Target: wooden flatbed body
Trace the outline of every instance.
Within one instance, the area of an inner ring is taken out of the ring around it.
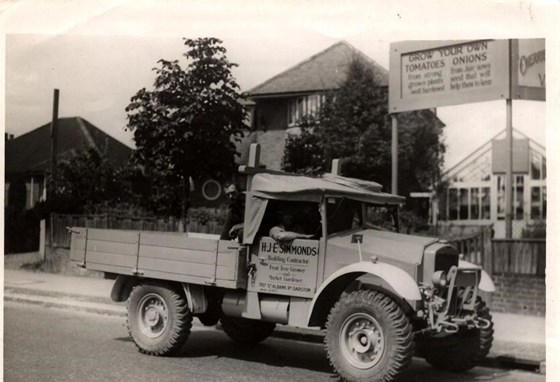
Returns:
[[[233,241],[220,240],[218,235],[191,233],[178,233],[85,228],[73,228],[73,237],[69,258],[84,268],[105,272],[204,285],[209,285],[227,288],[238,288],[247,286],[245,270],[246,254],[240,250],[239,244]]]

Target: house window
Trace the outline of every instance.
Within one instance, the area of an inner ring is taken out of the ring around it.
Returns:
[[[481,190],[481,219],[490,219],[491,215],[490,214],[490,188],[488,187],[482,187]]]
[[[26,209],[30,209],[34,207],[36,203],[40,200],[43,192],[43,183],[40,178],[36,177],[32,177],[27,179],[25,184],[26,192]]]
[[[512,197],[513,211],[513,218],[517,220],[523,219],[524,213],[524,175],[513,175],[513,182],[512,189],[513,193]],[[505,219],[506,210],[505,191],[505,176],[500,174],[497,178],[497,215],[498,219]]]
[[[321,106],[324,102],[326,96],[319,94],[315,94],[294,98],[289,101],[288,110],[288,126],[292,127],[295,126],[298,121],[305,116],[316,116]]]
[[[514,197],[514,209],[515,219],[519,220],[523,219],[524,213],[524,197],[523,199],[524,191],[524,177],[521,175],[516,175],[514,179],[515,179],[515,183],[514,188],[515,186]]]
[[[470,219],[480,219],[480,202],[479,189],[477,188],[472,188],[471,190],[470,207]]]
[[[458,190],[454,188],[450,188],[448,191],[448,206],[449,210],[448,214],[449,220],[458,220],[458,197],[457,192]]]
[[[531,154],[531,161],[530,178],[527,186],[530,192],[530,205],[528,213],[529,213],[531,219],[546,219],[546,179],[547,175],[546,158],[542,155],[533,151]]]
[[[210,179],[206,181],[205,181],[202,186],[201,188],[201,192],[203,196],[206,200],[212,201],[217,200],[220,196],[222,192],[222,189],[220,183],[219,184],[216,180]]]
[[[459,199],[460,203],[459,214],[459,219],[461,220],[465,220],[469,219],[469,200],[468,193],[469,195],[469,190],[465,188],[461,188],[459,191]]]
[[[531,204],[530,211],[531,219],[546,219],[546,186],[537,186],[535,187],[531,187]]]
[[[448,220],[486,220],[490,219],[490,187],[472,187],[468,188],[448,188]]]
[[[500,175],[496,177],[497,181],[497,215],[498,219],[504,219],[505,217],[505,176],[501,175]]]

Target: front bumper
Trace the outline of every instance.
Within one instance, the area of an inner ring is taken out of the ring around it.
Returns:
[[[451,266],[439,285],[420,285],[422,299],[421,308],[417,313],[419,318],[426,322],[419,331],[423,333],[435,335],[444,335],[456,333],[462,328],[470,329],[474,328],[485,329],[491,326],[491,321],[477,316],[476,306],[478,299],[478,287],[481,276],[481,270],[477,268],[460,269],[456,266]]]

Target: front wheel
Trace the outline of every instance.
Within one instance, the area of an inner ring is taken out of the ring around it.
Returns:
[[[490,322],[489,326],[483,329],[474,328],[472,329],[461,328],[459,332],[445,337],[435,337],[422,339],[418,341],[418,345],[420,352],[425,358],[427,362],[437,369],[449,371],[462,372],[470,369],[476,366],[480,361],[484,359],[489,352],[493,341],[493,328],[492,317],[486,305],[482,299],[478,298],[475,307],[478,316]]]
[[[328,358],[336,374],[342,379],[349,382],[366,381],[393,381],[409,366],[412,360],[414,345],[411,324],[399,306],[388,296],[380,292],[368,290],[359,290],[349,293],[344,293],[331,310],[327,321],[325,341]]]
[[[179,292],[165,285],[154,285],[147,284],[136,286],[133,290],[128,301],[127,327],[129,332],[140,352],[147,354],[163,356],[175,354],[187,340],[192,324],[192,316],[185,299]]]

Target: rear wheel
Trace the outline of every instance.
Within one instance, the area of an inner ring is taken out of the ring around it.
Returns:
[[[179,292],[165,285],[152,285],[147,284],[136,286],[133,290],[128,301],[128,311],[127,324],[129,333],[140,351],[145,354],[165,356],[174,354],[180,349],[187,339],[192,325],[192,316],[185,299]]]
[[[344,293],[332,309],[327,320],[325,342],[329,360],[335,372],[345,381],[381,381],[386,382],[395,380],[411,363],[414,346],[411,326],[408,319],[398,305],[388,296],[380,292],[367,290],[360,290],[349,293]]]
[[[255,344],[263,341],[271,335],[275,328],[276,324],[268,322],[253,320],[242,318],[234,318],[225,316],[221,318],[221,322],[224,332],[234,341],[246,344]]]
[[[480,361],[486,357],[489,352],[492,345],[493,337],[493,328],[492,317],[487,306],[479,297],[476,304],[476,309],[478,316],[490,322],[489,328],[479,329],[474,328],[469,330],[462,329],[457,333],[445,337],[433,338],[429,338],[418,341],[419,350],[421,355],[425,357],[426,361],[436,368],[442,370],[460,372],[468,370],[476,366]]]

